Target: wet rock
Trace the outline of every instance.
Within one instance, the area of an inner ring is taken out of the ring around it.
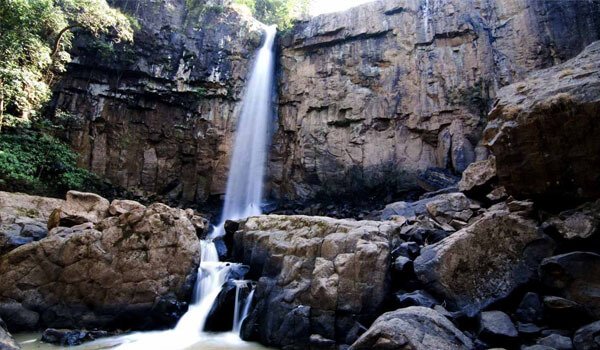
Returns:
[[[395,216],[406,217],[406,218],[415,217],[427,213],[426,204],[432,200],[429,198],[413,202],[397,202],[386,205],[382,213],[381,218],[383,220],[388,220]]]
[[[160,297],[156,300],[152,308],[151,314],[153,319],[157,320],[159,324],[169,327],[174,327],[177,323],[177,322],[188,309],[188,302],[177,297],[176,293],[169,293]]]
[[[423,248],[420,255],[415,261],[415,271],[419,279],[448,302],[450,306],[461,310],[472,317],[487,306],[508,296],[518,287],[526,283],[536,276],[536,269],[540,261],[551,254],[554,248],[554,242],[538,230],[535,223],[518,215],[502,211],[493,211],[485,214],[480,220],[437,243]]]
[[[402,308],[412,306],[420,306],[430,308],[432,308],[439,303],[435,298],[425,291],[421,290],[409,293],[397,293],[396,298],[398,302],[398,307]]]
[[[573,345],[576,350],[596,350],[600,349],[600,321],[596,321],[581,328],[576,331],[573,340]]]
[[[596,201],[584,205],[573,210],[566,211],[561,213],[556,217],[551,218],[545,222],[545,227],[551,227],[564,238],[569,240],[574,239],[586,239],[591,237],[596,233],[600,227],[600,201]]]
[[[541,321],[543,318],[543,304],[541,299],[539,295],[535,293],[529,292],[524,295],[515,313],[516,318],[520,321],[527,323],[533,323]]]
[[[479,331],[479,335],[482,340],[492,343],[505,343],[513,341],[514,339],[518,337],[518,332],[508,315],[500,311],[487,311],[481,313]]]
[[[225,332],[233,330],[233,318],[236,302],[236,295],[238,298],[238,302],[243,305],[251,290],[252,286],[250,283],[238,282],[232,280],[228,280],[223,287],[216,299],[207,318],[205,331],[214,332]],[[237,296],[236,292],[239,289]]]
[[[79,345],[85,342],[95,340],[100,338],[107,337],[111,335],[109,332],[103,331],[72,330],[66,329],[60,329],[48,328],[42,334],[42,342],[69,347]]]
[[[350,350],[404,349],[425,350],[433,349],[446,350],[473,349],[473,345],[470,339],[461,332],[448,320],[432,309],[421,307],[409,307],[384,314],[377,319],[365,334],[360,337],[350,348]]]
[[[573,345],[572,340],[568,337],[557,334],[553,334],[548,336],[547,336],[538,340],[537,344],[550,347],[559,350],[573,350]]]
[[[559,203],[563,205],[600,196],[600,171],[600,130],[596,127],[600,102],[600,42],[594,42],[576,57],[562,64],[533,73],[526,80],[500,89],[495,107],[489,115],[489,120],[484,135],[484,140],[495,156],[499,181],[510,194],[518,198],[530,198],[545,199],[544,203]]]
[[[0,349],[5,350],[20,350],[21,348],[20,346],[15,340],[10,333],[6,330],[6,326],[2,320],[1,318],[0,320]]]
[[[192,290],[187,278],[194,274],[199,261],[199,243],[193,226],[183,211],[157,203],[148,207],[144,210],[136,209],[118,216],[104,219],[95,225],[88,223],[64,230],[56,227],[47,238],[26,245],[3,256],[0,263],[0,317],[5,318],[11,326],[24,330],[29,330],[41,327],[69,328],[140,328],[158,326],[152,318],[152,309],[158,297],[174,293],[181,300],[187,300]],[[92,200],[91,208],[97,208],[99,203],[108,210],[108,205],[94,196],[77,196]]]
[[[594,253],[582,252],[573,252],[544,259],[539,269],[542,282],[547,286],[560,293],[560,295],[583,306],[593,314],[596,318],[600,318],[600,297],[596,291],[600,288],[600,255]]]
[[[472,194],[484,193],[490,190],[493,182],[496,178],[496,166],[495,157],[490,158],[485,160],[472,163],[468,167],[464,172],[458,186],[460,191]]]
[[[289,216],[270,215],[249,218],[235,235],[234,248],[234,260],[250,266],[249,278],[259,279],[255,295],[256,307],[243,328],[253,330],[245,336],[271,346],[298,348],[306,348],[310,342],[310,335],[320,335],[324,338],[334,340],[339,344],[355,342],[350,335],[358,333],[353,331],[363,319],[374,319],[379,313],[390,290],[389,277],[391,270],[389,241],[399,230],[401,226],[391,222],[340,220],[323,217]]]

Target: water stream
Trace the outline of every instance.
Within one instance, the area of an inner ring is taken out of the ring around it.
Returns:
[[[102,339],[80,346],[75,349],[103,349],[114,348],[122,350],[140,350],[227,349],[266,349],[258,345],[245,342],[238,337],[244,320],[250,310],[254,291],[250,291],[245,298],[241,298],[240,289],[253,287],[249,281],[234,281],[236,290],[232,332],[218,334],[205,332],[206,321],[223,286],[230,278],[230,272],[240,264],[220,262],[215,244],[210,239],[223,235],[224,220],[236,220],[261,213],[263,190],[263,184],[273,112],[272,95],[275,62],[273,45],[276,34],[276,26],[265,27],[266,36],[263,43],[257,54],[243,100],[237,128],[233,156],[232,156],[221,223],[217,226],[209,239],[201,242],[201,260],[194,289],[192,304],[173,330],[135,333],[117,337]],[[24,349],[57,349],[29,338],[24,344]]]

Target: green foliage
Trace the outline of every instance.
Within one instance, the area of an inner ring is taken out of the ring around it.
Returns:
[[[4,113],[13,119],[18,118],[26,120],[33,116],[50,97],[50,87],[54,72],[62,72],[70,59],[68,52],[71,46],[72,35],[71,31],[76,29],[83,30],[95,36],[109,35],[116,41],[131,41],[133,37],[133,28],[136,24],[131,22],[129,18],[109,6],[105,0],[0,0],[0,73],[0,129],[3,125]]]
[[[273,24],[277,25],[280,30],[285,30],[291,27],[294,19],[307,15],[310,1],[308,0],[234,0],[235,3],[246,6],[250,9],[252,13],[257,19],[266,24],[273,25]]]
[[[83,190],[93,190],[99,181],[95,176],[86,170],[77,167],[77,154],[66,144],[54,137],[42,131],[36,131],[29,128],[15,133],[6,133],[0,134],[0,189],[10,191],[22,191],[44,195],[61,195],[70,189]]]

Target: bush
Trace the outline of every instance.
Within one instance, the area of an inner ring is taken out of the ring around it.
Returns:
[[[41,195],[61,196],[69,190],[94,191],[100,182],[98,178],[87,170],[77,167],[77,154],[66,144],[54,137],[44,132],[30,129],[22,129],[17,132],[0,134],[0,190],[11,191],[19,191]]]

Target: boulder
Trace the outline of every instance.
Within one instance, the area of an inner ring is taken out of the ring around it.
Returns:
[[[516,318],[520,321],[527,323],[533,323],[541,321],[543,318],[543,304],[538,294],[529,292],[523,297],[515,313]]]
[[[596,233],[600,227],[600,201],[587,203],[575,209],[562,212],[559,215],[548,220],[544,224],[545,226],[553,228],[559,235],[568,240],[575,239],[586,239],[591,237]]]
[[[490,157],[490,158],[470,164],[464,172],[458,186],[460,191],[468,193],[475,193],[489,191],[493,182],[496,178],[496,162],[494,157]]]
[[[74,346],[79,345],[85,342],[95,340],[100,338],[107,337],[111,335],[109,332],[103,331],[72,330],[66,329],[61,329],[47,328],[42,334],[42,342],[63,346],[71,347]]]
[[[420,306],[429,308],[433,308],[436,304],[440,304],[435,298],[425,291],[421,290],[418,290],[413,292],[407,293],[397,293],[396,298],[398,302],[398,307],[402,308],[412,306]]]
[[[600,296],[597,292],[600,288],[600,255],[588,252],[573,252],[544,259],[539,269],[540,276],[543,283],[557,292],[562,296],[581,305],[597,318],[600,318]]]
[[[555,296],[546,296],[543,298],[544,308],[544,319],[549,325],[560,327],[571,328],[580,326],[592,320],[591,319],[589,314],[584,307],[571,300]]]
[[[451,193],[447,194],[443,194],[433,198],[432,200],[425,205],[428,213],[433,218],[438,222],[444,224],[448,224],[454,220],[459,220],[465,222],[469,220],[473,215],[473,211],[470,209],[471,205],[471,201],[462,193]]]
[[[600,321],[596,321],[581,328],[576,331],[573,340],[573,345],[576,350],[596,350],[600,349]]]
[[[6,329],[2,319],[0,319],[0,349],[3,350],[20,350],[21,348],[20,346]]]
[[[484,141],[495,156],[498,179],[510,194],[518,198],[557,199],[563,204],[575,201],[598,198],[600,193],[600,129],[597,122],[600,117],[600,42],[594,42],[576,57],[562,64],[533,73],[524,81],[505,87],[498,92],[498,99],[488,118],[488,124],[484,133]]]
[[[483,340],[492,343],[507,343],[517,338],[518,332],[510,318],[506,313],[499,311],[487,311],[480,314],[479,336]]]
[[[455,187],[461,178],[453,174],[450,170],[442,168],[429,168],[423,172],[418,174],[417,179],[417,184],[423,189],[428,192],[432,192],[437,191],[448,188]]]
[[[11,327],[20,330],[28,330],[43,327],[70,328],[74,329],[98,327],[115,328],[142,328],[152,325],[152,309],[161,297],[174,292],[180,300],[188,300],[199,259],[199,243],[193,226],[183,210],[156,203],[145,209],[138,208],[117,217],[109,217],[94,225],[89,223],[69,228],[56,228],[45,239],[22,246],[0,257],[0,316],[6,319]],[[82,196],[86,198],[98,198],[91,196]]]
[[[572,340],[568,337],[557,334],[552,334],[538,340],[537,344],[550,347],[559,350],[573,350],[573,345]]]
[[[75,191],[69,191],[66,196],[66,201],[62,207],[61,225],[68,226],[76,225],[88,222],[97,223],[108,216],[109,212],[110,202],[106,199],[94,193],[87,193]]]
[[[391,270],[389,240],[399,231],[400,225],[390,222],[341,220],[324,217],[290,216],[269,215],[250,218],[242,224],[234,236],[233,259],[251,267],[247,277],[258,280],[255,296],[256,307],[245,322],[243,333],[245,338],[259,341],[270,346],[297,349],[307,348],[312,335],[335,341],[339,344],[350,344],[354,342],[363,323],[371,322],[380,314],[389,291],[389,277]]]
[[[13,193],[0,191],[0,223],[6,224],[10,224],[14,223],[15,218],[28,218],[40,222],[47,222],[48,219],[53,210],[64,205],[65,201],[60,199],[59,199],[28,195],[19,193]]]
[[[373,324],[350,348],[350,350],[388,350],[399,349],[428,350],[432,349],[441,350],[474,349],[471,340],[460,331],[447,319],[434,310],[423,307],[409,307],[382,314]]]
[[[110,215],[120,215],[131,211],[135,209],[145,209],[146,207],[140,203],[136,201],[130,200],[123,200],[115,199],[110,203],[109,210]]]
[[[0,255],[4,254],[22,245],[30,243],[44,238],[49,233],[44,222],[26,217],[21,217],[19,218],[13,218],[8,222],[14,222],[11,224],[0,224]]]
[[[420,255],[414,262],[415,271],[420,280],[428,286],[430,290],[438,294],[454,308],[460,309],[470,316],[474,316],[484,308],[495,302],[507,297],[516,289],[537,276],[537,268],[542,259],[552,254],[554,247],[554,242],[539,230],[534,222],[519,215],[503,211],[490,211],[470,226],[463,229],[435,244],[423,248]]]

